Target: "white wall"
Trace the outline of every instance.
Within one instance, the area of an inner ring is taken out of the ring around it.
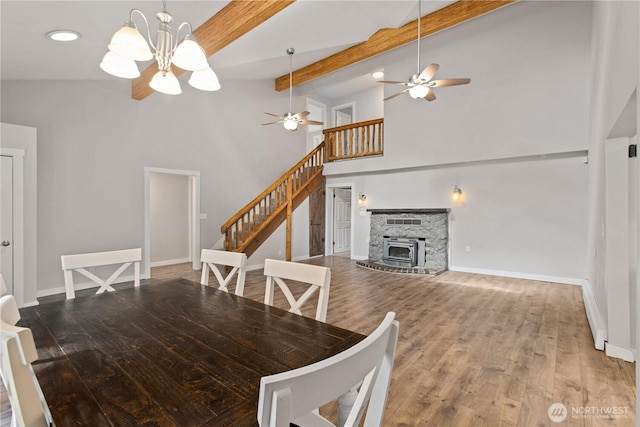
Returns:
[[[639,87],[639,53],[640,47],[638,2],[614,1],[610,2],[593,2],[592,78],[590,84],[591,101],[590,106],[589,137],[589,186],[587,262],[588,268],[588,281],[585,285],[585,295],[593,295],[593,302],[585,301],[591,313],[590,320],[594,335],[598,323],[608,332],[617,326],[608,324],[610,317],[608,311],[608,292],[605,276],[606,270],[607,248],[605,172],[605,142],[609,137],[628,101]],[[637,115],[640,109],[636,108],[636,126],[640,120]],[[631,349],[626,349],[629,354]]]
[[[38,290],[40,295],[61,291],[64,284],[59,255],[144,246],[144,167],[201,171],[201,211],[209,216],[201,222],[201,247],[212,247],[221,238],[220,225],[305,155],[304,132],[286,132],[279,126],[260,126],[265,120],[264,111],[279,111],[279,105],[287,105],[287,96],[273,91],[273,81],[222,82],[223,88],[216,93],[193,91],[185,84],[183,94],[175,97],[155,94],[141,102],[130,99],[130,82],[116,79],[105,81],[2,81],[1,121],[35,127],[38,131]],[[304,99],[294,98],[295,108],[304,107]]]
[[[436,101],[429,102],[404,95],[385,102],[385,155],[381,157],[359,160],[357,164],[343,161],[329,166],[332,174],[402,168],[585,150],[588,144],[590,41],[591,2],[526,2],[514,4],[427,38],[421,44],[423,64],[436,63],[441,64],[436,78],[470,77],[472,82],[467,85],[435,89]],[[385,79],[405,81],[415,72],[415,47],[410,45],[395,50],[379,58],[385,71]],[[391,95],[398,90],[398,86],[385,85],[385,96]]]
[[[353,192],[367,194],[367,209],[402,208],[450,208],[450,269],[523,277],[577,284],[585,277],[586,271],[583,254],[586,243],[587,166],[583,163],[585,154],[577,155],[560,156],[549,158],[536,157],[503,161],[476,163],[365,175],[352,178],[355,183]],[[354,229],[353,256],[359,259],[368,257],[369,217],[356,214],[352,225]],[[453,188],[456,184],[463,190],[462,203],[454,203],[451,198]],[[327,186],[344,181],[344,177],[329,177]],[[468,245],[471,252],[465,252]]]
[[[437,99],[431,103],[402,96],[385,102],[385,154],[381,157],[325,165],[329,184],[351,180],[355,182],[354,192],[367,194],[367,208],[451,208],[450,227],[450,267],[455,269],[580,284],[587,274],[584,255],[586,243],[587,167],[584,163],[588,139],[589,69],[591,5],[587,2],[521,2],[423,40],[423,64],[434,62],[441,65],[437,78],[471,77],[471,85],[436,89]],[[415,54],[408,48],[401,57],[398,50],[383,56],[386,80],[405,80],[415,67]],[[354,216],[354,258],[366,257],[368,249],[369,216]],[[463,189],[464,203],[453,205],[450,196],[455,184]],[[387,96],[399,89],[391,85],[385,90]]]
[[[150,214],[151,266],[166,265],[190,261],[189,234],[189,177],[185,175],[179,175],[160,173],[150,173]]]
[[[350,95],[332,100],[328,107],[328,111],[333,107],[346,104],[352,102],[356,102],[356,112],[354,122],[358,122],[377,119],[384,117],[384,106],[382,100],[384,96],[384,88],[381,83],[380,85],[368,89],[362,90]],[[331,117],[331,123],[333,123],[333,117]]]

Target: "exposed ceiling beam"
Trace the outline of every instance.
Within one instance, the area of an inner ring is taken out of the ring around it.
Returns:
[[[381,29],[375,33],[366,41],[339,52],[326,58],[294,71],[292,75],[292,86],[301,84],[377,55],[412,42],[416,41],[418,19],[401,27]],[[516,0],[461,0],[444,8],[438,10],[421,18],[421,24],[420,35],[424,37],[515,2]],[[275,79],[275,91],[281,91],[289,88],[289,74]]]
[[[205,51],[207,57],[209,57],[295,2],[297,0],[257,0],[253,1],[241,0],[232,0],[222,9],[194,31],[193,33],[200,45]],[[148,85],[154,74],[159,70],[155,62],[147,68],[132,83],[132,99],[141,100],[154,92]],[[176,76],[181,75],[184,71],[177,67],[173,67],[172,70]]]

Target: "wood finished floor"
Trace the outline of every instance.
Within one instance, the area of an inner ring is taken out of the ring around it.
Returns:
[[[635,364],[609,357],[594,348],[584,309],[580,288],[576,286],[446,271],[437,277],[395,274],[363,269],[344,256],[317,257],[307,262],[330,267],[333,272],[327,322],[365,334],[374,330],[387,311],[395,311],[401,326],[393,376],[385,417],[385,426],[488,426],[635,426]],[[152,278],[143,284],[180,277],[199,282],[201,272],[191,270],[190,263],[152,269]],[[259,301],[263,300],[265,280],[261,269],[247,272],[244,296]],[[552,422],[547,413],[550,405],[559,402],[566,406],[569,416],[561,423]],[[628,411],[617,418],[584,413],[613,407]],[[320,411],[335,422],[335,405],[326,405]],[[312,304],[304,314],[313,317],[315,309]],[[284,307],[285,301],[276,297],[275,305]],[[40,301],[65,298],[61,295]]]
[[[372,332],[388,311],[395,311],[400,324],[400,334],[391,387],[385,417],[385,425],[392,426],[595,426],[635,426],[635,365],[606,355],[595,349],[586,316],[580,287],[576,286],[448,271],[438,276],[392,274],[357,267],[353,261],[341,256],[313,258],[307,262],[331,267],[332,276],[327,322],[365,334]],[[200,272],[183,265],[154,269],[153,277],[158,280],[181,277],[199,282]],[[262,269],[247,272],[244,296],[262,302],[265,282]],[[547,409],[554,403],[564,403],[569,415],[562,423],[551,422]],[[628,411],[619,418],[585,415],[585,411],[606,410],[613,407]],[[312,304],[304,314],[313,317],[315,309]],[[276,298],[275,305],[285,307],[286,301]],[[334,410],[328,405],[322,412]]]

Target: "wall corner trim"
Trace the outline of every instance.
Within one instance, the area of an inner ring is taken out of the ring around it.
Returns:
[[[589,283],[588,279],[585,279],[582,284],[583,299],[588,320],[594,341],[594,345],[597,350],[605,350],[605,342],[607,339],[607,334],[602,315],[598,307]]]

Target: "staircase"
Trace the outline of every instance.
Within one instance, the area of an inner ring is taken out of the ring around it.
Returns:
[[[324,141],[221,226],[221,231],[225,238],[224,246],[226,251],[243,252],[249,257],[286,219],[286,259],[291,261],[291,217],[293,212],[323,180],[323,166],[325,161],[345,160],[383,154],[383,118],[324,130]]]
[[[314,149],[270,186],[222,225],[221,231],[225,236],[225,251],[243,252],[250,256],[280,225],[285,219],[287,222],[287,260],[291,260],[291,216],[293,211],[307,197],[310,192],[322,182],[323,178],[324,146],[324,141]]]

